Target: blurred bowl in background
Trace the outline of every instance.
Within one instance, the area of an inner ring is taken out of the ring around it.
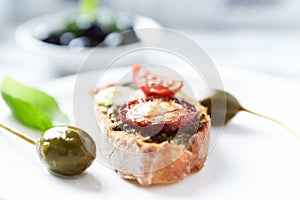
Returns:
[[[1,0],[0,3],[0,24],[5,26],[9,24],[7,22],[10,16],[12,8],[12,4],[10,0]]]
[[[83,63],[85,66],[85,70],[90,70],[105,67],[111,60],[111,58],[129,50],[142,47],[144,42],[143,36],[139,35],[138,31],[134,31],[140,41],[118,46],[109,46],[105,47],[101,46],[95,47],[72,47],[48,43],[41,40],[40,35],[62,29],[65,25],[66,19],[70,14],[70,11],[46,15],[32,19],[22,24],[17,28],[15,36],[17,42],[21,47],[45,58],[45,61],[50,63],[59,70],[68,73],[73,73],[78,71]],[[160,24],[152,19],[140,15],[136,15],[129,18],[132,20],[132,28],[136,30],[144,28],[161,28]],[[113,43],[118,37],[117,35],[104,41],[104,42]],[[123,65],[131,64],[130,59],[124,60],[118,64]],[[123,12],[116,16],[127,16]],[[138,58],[142,61],[142,57]]]

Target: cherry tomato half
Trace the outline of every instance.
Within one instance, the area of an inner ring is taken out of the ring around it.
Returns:
[[[142,67],[138,64],[133,65],[133,83],[144,92],[146,96],[156,96],[160,97],[167,96],[172,96],[177,92],[183,87],[183,83],[182,81],[174,80],[170,78],[158,75],[157,75]]]

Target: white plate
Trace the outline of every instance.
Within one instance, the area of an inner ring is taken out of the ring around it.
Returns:
[[[0,134],[0,199],[35,199],[39,198],[46,199],[124,199],[200,199],[211,200],[228,199],[232,200],[249,199],[299,199],[300,161],[300,143],[291,136],[286,130],[271,122],[250,115],[242,112],[224,129],[222,137],[209,156],[205,167],[198,173],[189,175],[183,180],[176,184],[161,186],[141,187],[131,182],[126,181],[117,176],[115,172],[95,162],[82,177],[75,179],[61,179],[47,173],[43,168],[35,153],[35,148],[31,145],[2,130]],[[272,116],[284,121],[299,132],[298,124],[300,109],[299,105],[300,97],[297,93],[300,89],[299,81],[290,81],[248,71],[243,72],[231,69],[221,72],[225,87],[237,96],[245,106],[256,111]],[[70,115],[72,111],[72,89],[76,76],[71,76],[44,84],[41,88],[56,97],[63,110]],[[1,121],[28,132],[33,136],[35,133],[18,124],[11,116],[6,106],[0,101],[1,111],[0,115]],[[87,90],[83,90],[81,95],[89,95]],[[93,72],[86,75],[93,76]]]

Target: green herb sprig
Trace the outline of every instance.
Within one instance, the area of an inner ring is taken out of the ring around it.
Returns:
[[[37,129],[43,131],[53,127],[55,125],[68,124],[68,119],[66,115],[61,111],[55,99],[44,92],[37,89],[26,86],[16,81],[9,77],[7,77],[2,81],[1,93],[4,100],[11,110],[13,115],[21,122],[26,126]]]

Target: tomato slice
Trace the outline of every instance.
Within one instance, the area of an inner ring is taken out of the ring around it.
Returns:
[[[182,131],[187,131],[192,134],[196,133],[199,125],[199,119],[197,114],[197,110],[195,106],[183,100],[172,97],[155,97],[151,96],[146,98],[132,100],[120,107],[118,117],[123,123],[141,132],[143,136],[155,136],[162,138],[162,134],[163,134],[169,137],[171,136],[175,136],[179,130]],[[121,125],[120,128],[126,128]]]
[[[133,65],[133,83],[144,92],[146,96],[172,96],[176,93],[183,87],[183,83],[182,81],[174,80],[170,78],[158,75],[157,75],[142,67],[138,64]]]

